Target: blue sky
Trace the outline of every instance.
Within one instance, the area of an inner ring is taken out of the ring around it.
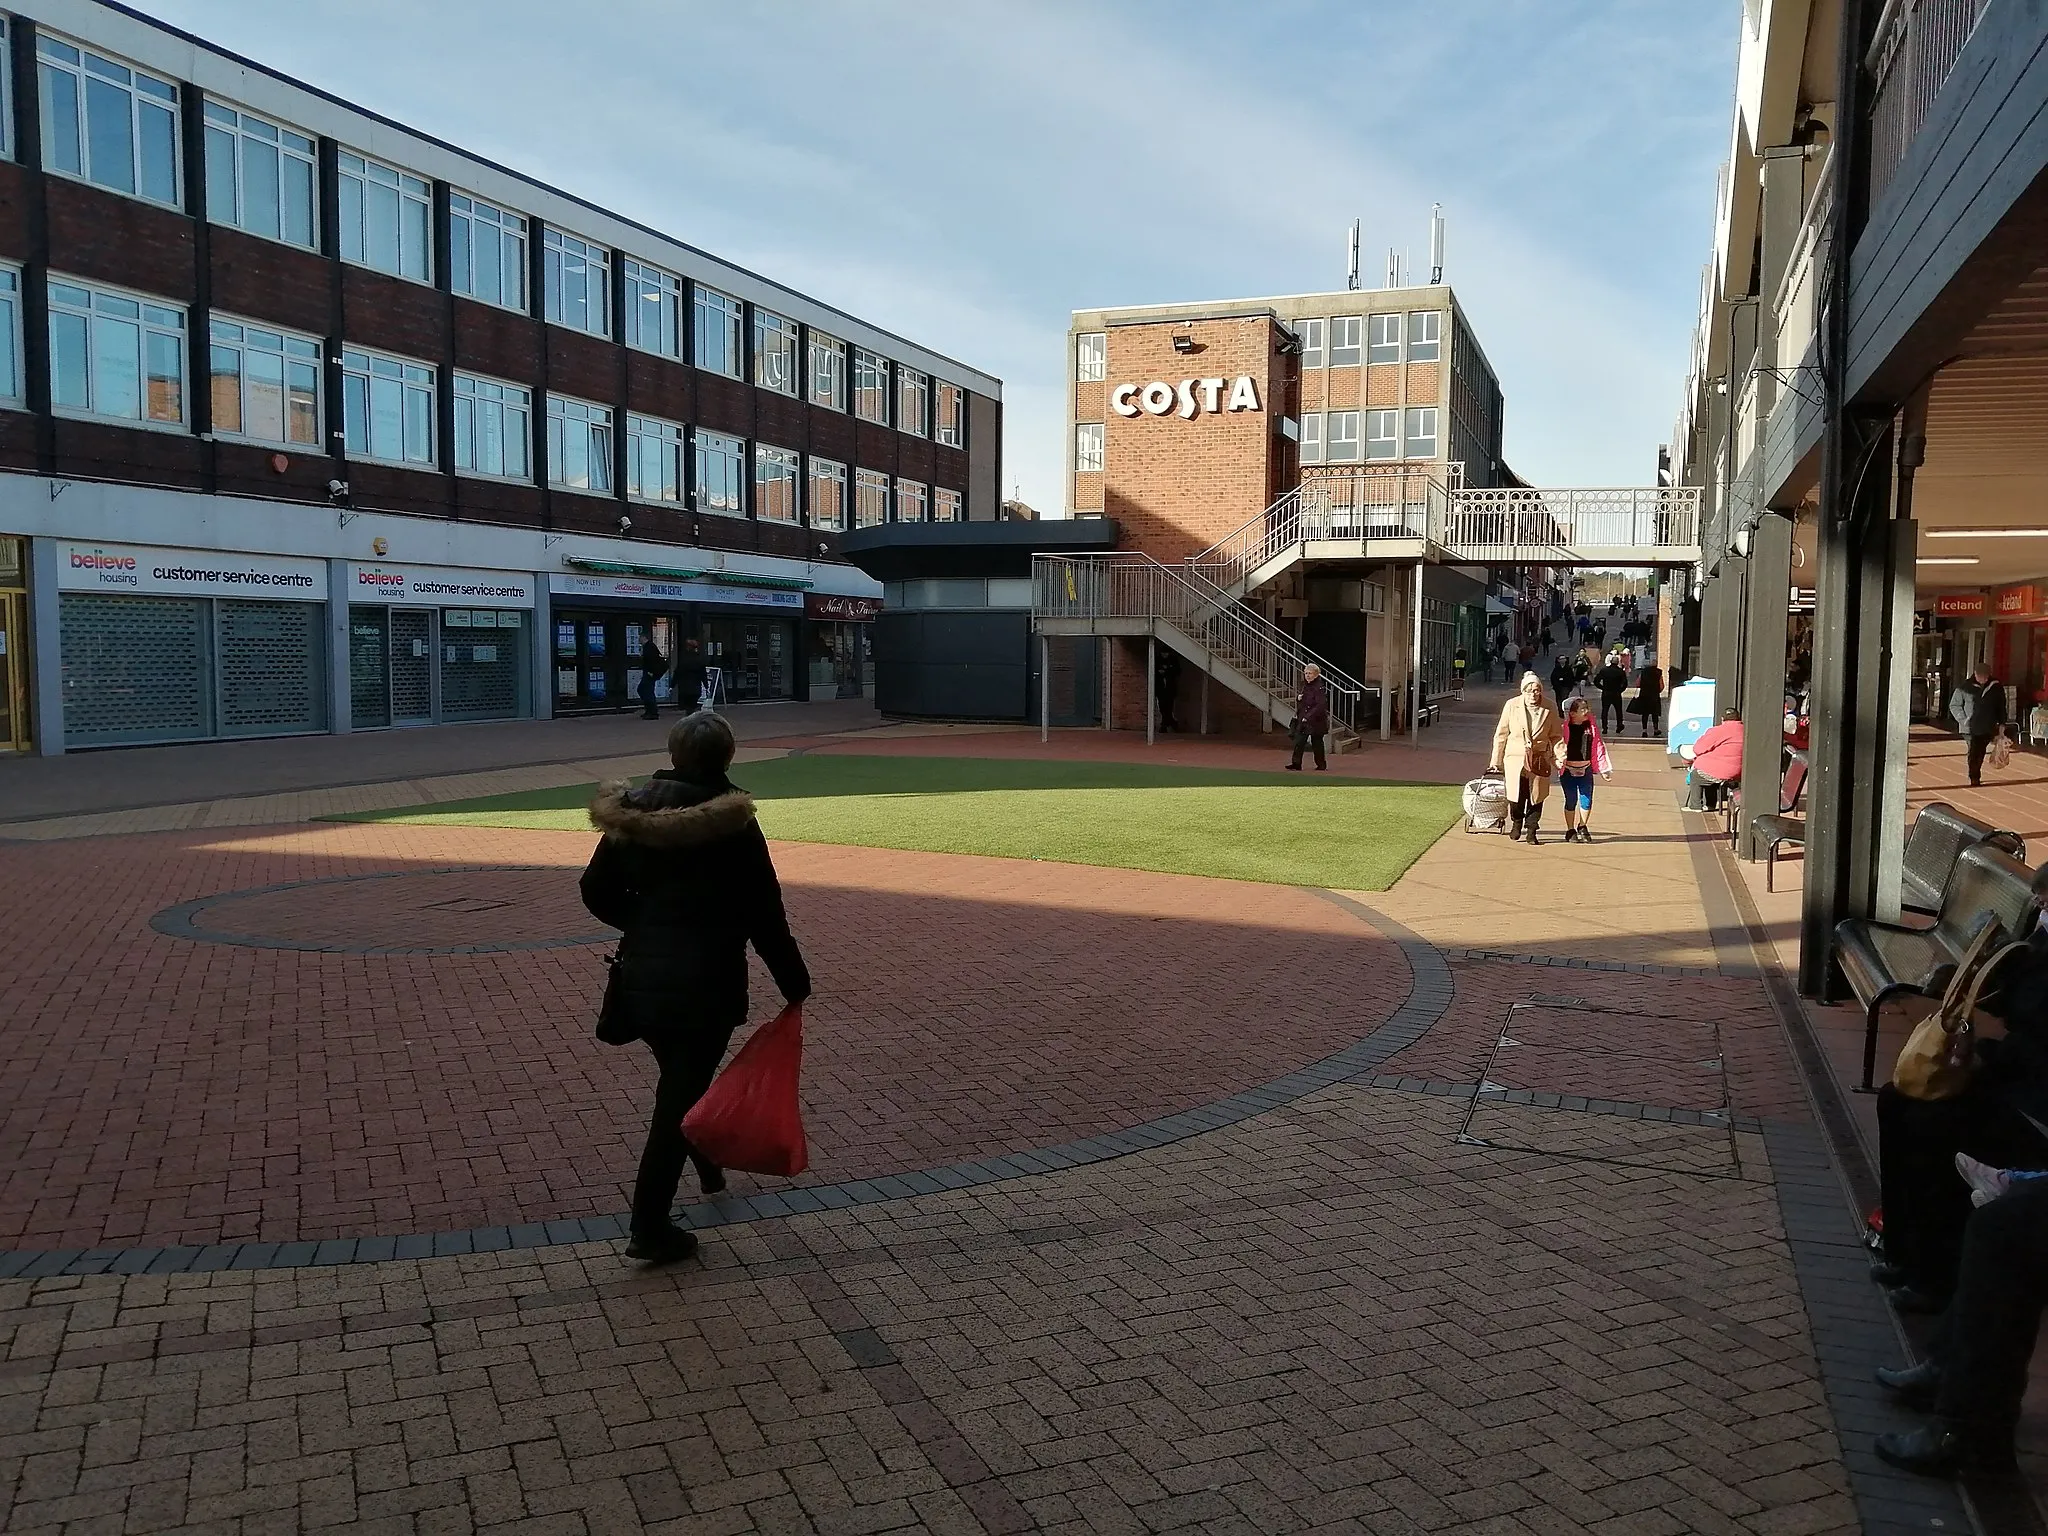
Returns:
[[[1381,281],[1390,243],[1425,277],[1428,207],[1441,200],[1449,223],[1447,270],[1503,383],[1510,463],[1537,483],[1646,483],[1675,413],[1732,102],[1738,0],[845,0],[433,0],[142,0],[155,15],[372,108],[604,204],[998,375],[1006,382],[1005,484],[1042,509],[1062,505],[1065,329],[1073,308],[1341,289],[1346,226],[1363,218],[1366,281]]]

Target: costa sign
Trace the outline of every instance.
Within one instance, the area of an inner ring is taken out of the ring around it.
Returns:
[[[1142,413],[1160,416],[1175,414],[1184,419],[1192,419],[1198,414],[1262,410],[1262,406],[1253,377],[1241,374],[1234,381],[1219,377],[1182,379],[1177,385],[1159,379],[1145,384],[1128,383],[1119,385],[1110,394],[1111,409],[1123,417],[1135,417]]]

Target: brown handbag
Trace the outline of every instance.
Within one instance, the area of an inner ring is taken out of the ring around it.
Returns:
[[[2005,959],[2028,946],[2022,941],[1991,947],[2004,930],[1996,920],[1987,922],[1971,942],[1935,1009],[1917,1022],[1897,1060],[1891,1082],[1901,1094],[1917,1100],[1943,1100],[1958,1097],[1968,1089],[1976,1067],[1974,1016],[1986,981]]]

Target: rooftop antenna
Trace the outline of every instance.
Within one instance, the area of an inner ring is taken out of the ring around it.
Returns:
[[[1387,253],[1387,274],[1386,287],[1391,288],[1396,288],[1400,286],[1399,279],[1398,253],[1396,248],[1389,246]]]
[[[1442,205],[1440,202],[1433,204],[1431,220],[1430,263],[1431,272],[1430,285],[1440,285],[1443,279],[1445,222]]]
[[[1361,230],[1361,221],[1355,219],[1348,232],[1347,255],[1347,291],[1356,291],[1359,287],[1359,269]]]

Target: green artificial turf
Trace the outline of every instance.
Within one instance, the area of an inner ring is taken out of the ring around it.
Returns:
[[[1385,890],[1461,813],[1456,786],[1375,782],[1273,772],[1172,768],[1133,764],[810,754],[738,765],[733,780],[757,798],[762,827],[772,839],[1040,859],[1261,881],[1366,890]],[[413,808],[344,814],[327,819],[364,822],[585,830],[593,786],[584,785]]]

